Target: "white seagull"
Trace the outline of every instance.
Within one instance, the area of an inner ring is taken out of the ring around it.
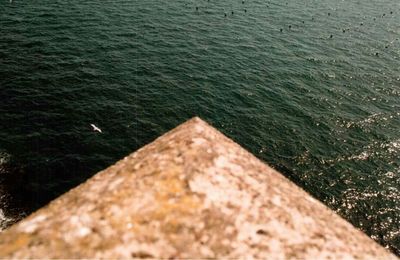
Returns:
[[[98,132],[102,133],[102,130],[100,128],[93,124],[89,124],[92,126],[93,130],[94,131],[98,131]]]

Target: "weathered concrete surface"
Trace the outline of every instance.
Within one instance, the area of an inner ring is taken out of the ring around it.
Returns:
[[[196,118],[187,122],[93,177],[86,182],[57,199],[0,235],[0,256],[7,258],[140,258],[148,257],[163,258],[199,258],[212,257],[285,259],[289,258],[304,259],[338,258],[387,259],[395,257],[358,230],[275,171],[201,120]]]

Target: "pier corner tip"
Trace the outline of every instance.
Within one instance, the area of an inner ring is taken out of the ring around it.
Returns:
[[[194,124],[202,123],[206,123],[206,121],[205,121],[198,116],[195,116],[191,118],[186,122],[191,123],[196,123]]]

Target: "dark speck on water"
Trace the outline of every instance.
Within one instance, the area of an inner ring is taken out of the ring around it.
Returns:
[[[16,1],[0,4],[0,205],[7,218],[16,218],[46,204],[52,199],[87,179],[95,173],[148,143],[175,126],[196,115],[201,117],[278,170],[377,241],[400,255],[400,109],[400,77],[399,70],[400,52],[399,31],[398,0],[365,0],[243,1],[220,0],[216,1],[158,0],[134,1]],[[90,123],[102,128],[101,134],[92,131]],[[0,227],[9,223],[0,216]],[[298,26],[305,21],[313,21],[305,26]],[[226,18],[235,12],[234,20]],[[286,27],[291,33],[283,33]]]

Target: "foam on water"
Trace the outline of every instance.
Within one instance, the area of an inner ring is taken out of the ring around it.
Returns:
[[[3,210],[1,208],[0,211],[0,232],[7,228],[10,224],[14,222],[14,219],[6,217]],[[1,197],[0,195],[0,199],[1,201]]]
[[[3,209],[5,209],[7,205],[7,195],[4,189],[4,185],[2,179],[7,170],[6,165],[9,163],[10,159],[10,155],[2,151],[0,151],[0,232],[11,224],[14,220],[13,218],[7,217],[6,216]]]

